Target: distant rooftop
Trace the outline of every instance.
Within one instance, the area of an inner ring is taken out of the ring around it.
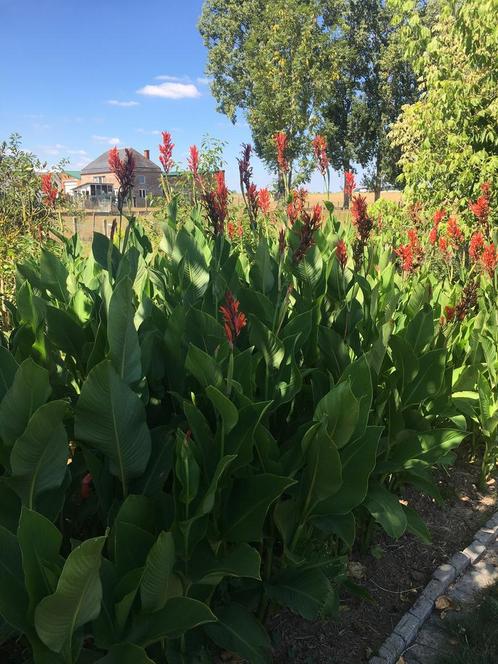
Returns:
[[[81,171],[77,170],[65,170],[64,173],[74,179],[80,179],[81,175]]]
[[[107,173],[111,172],[108,163],[109,151],[106,151],[93,161],[81,170],[81,175],[85,175]],[[147,157],[136,150],[131,148],[135,161],[136,168],[142,170],[148,170],[156,172],[161,172],[161,168]],[[123,160],[126,158],[125,149],[118,149],[119,157]],[[148,154],[148,151],[144,151]]]

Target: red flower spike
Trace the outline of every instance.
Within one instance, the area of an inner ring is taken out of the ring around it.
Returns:
[[[481,258],[482,263],[487,273],[492,276],[498,265],[498,252],[493,242],[489,244],[484,246]]]
[[[340,266],[342,271],[344,271],[347,263],[347,250],[345,242],[342,239],[337,242],[335,253]]]
[[[351,171],[345,171],[345,177],[344,192],[346,196],[351,197],[354,190],[356,186],[355,174]]]
[[[42,175],[42,182],[41,184],[42,192],[45,198],[45,204],[49,207],[54,207],[58,193],[58,189],[52,182],[52,177],[51,173],[46,173]]]
[[[199,179],[199,152],[197,146],[193,145],[189,147],[188,167],[193,175],[194,179],[197,180]]]
[[[450,322],[455,319],[455,311],[456,311],[455,307],[447,305],[444,309],[445,315],[447,321]]]
[[[261,188],[258,192],[257,200],[259,208],[263,215],[268,215],[270,211],[271,199],[269,190],[265,188]]]
[[[286,231],[284,227],[282,227],[279,232],[278,241],[278,247],[279,253],[282,257],[285,252],[286,246],[287,246],[286,239]]]
[[[324,178],[327,173],[329,166],[329,160],[327,154],[327,141],[325,137],[318,134],[313,140],[313,147],[315,160],[322,175]]]
[[[287,173],[289,170],[289,165],[286,156],[286,152],[288,145],[288,140],[287,136],[285,132],[279,132],[275,134],[274,138],[277,150],[277,162],[280,169],[283,173]]]
[[[245,314],[239,311],[239,301],[235,299],[230,291],[225,292],[225,304],[220,306],[219,310],[222,314],[224,319],[223,323],[228,343],[233,347],[234,341],[240,334],[241,330],[246,326],[247,322]]]
[[[447,215],[447,213],[445,209],[438,209],[434,214],[434,226],[437,228],[438,225],[444,220]]]
[[[447,223],[447,234],[450,239],[453,246],[456,247],[463,242],[464,237],[462,232],[455,218],[450,216]]]
[[[435,245],[437,241],[437,226],[434,226],[431,230],[429,234],[429,241],[431,245]]]
[[[123,204],[131,192],[134,184],[135,168],[135,159],[132,150],[128,148],[125,149],[125,160],[121,159],[117,147],[113,147],[109,152],[108,157],[108,164],[111,171],[116,177],[119,183],[118,200],[118,210],[122,211]]]
[[[89,498],[91,493],[91,484],[93,480],[91,473],[87,473],[83,478],[81,483],[80,494],[82,499],[85,500]]]
[[[174,145],[172,141],[170,132],[164,131],[162,133],[162,144],[159,145],[159,150],[160,154],[159,159],[163,167],[164,172],[167,174],[170,172],[173,166],[173,161],[172,156]]]
[[[484,238],[482,232],[475,232],[472,236],[470,240],[469,247],[469,256],[473,262],[477,262],[480,260],[484,247]]]
[[[485,182],[480,186],[482,194],[474,203],[469,200],[469,209],[474,214],[478,221],[487,231],[488,229],[490,206],[490,193],[491,185],[489,182]]]

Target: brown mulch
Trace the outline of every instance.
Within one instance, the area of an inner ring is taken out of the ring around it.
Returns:
[[[270,618],[268,626],[272,634],[275,664],[361,664],[367,660],[390,634],[402,615],[408,610],[427,583],[436,567],[447,560],[456,552],[469,544],[475,532],[496,508],[497,496],[496,482],[492,479],[483,491],[479,490],[476,483],[479,475],[479,466],[460,459],[455,466],[438,474],[438,484],[445,501],[442,505],[414,491],[407,491],[405,496],[410,506],[416,509],[429,528],[433,542],[428,546],[409,534],[396,541],[380,536],[368,555],[353,554],[353,560],[364,566],[365,580],[358,582],[371,594],[372,602],[350,597],[342,598],[339,617],[323,621],[309,622],[287,611],[279,611]]]

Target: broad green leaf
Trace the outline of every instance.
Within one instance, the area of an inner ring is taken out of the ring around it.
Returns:
[[[269,474],[261,474],[238,479],[234,481],[232,490],[228,498],[226,507],[224,536],[226,540],[234,542],[246,542],[259,541],[262,536],[262,528],[268,511],[272,503],[289,487],[295,483],[293,479]]]
[[[342,481],[342,471],[339,453],[330,435],[322,424],[312,426],[303,439],[303,452],[306,458],[306,465],[304,478],[307,510],[308,514],[316,504],[333,496],[340,488]]]
[[[205,515],[211,512],[214,507],[217,494],[219,481],[227,469],[237,457],[236,455],[226,455],[218,463],[210,483],[196,510],[197,515]]]
[[[248,316],[250,320],[249,333],[251,343],[261,352],[268,368],[274,370],[278,370],[285,356],[285,351],[283,342],[266,326],[250,313]]]
[[[325,516],[330,515],[345,515],[361,504],[367,495],[369,478],[375,466],[377,452],[380,436],[382,432],[382,427],[367,427],[365,434],[354,443],[345,447],[341,452],[340,461],[342,468],[342,483],[338,492],[327,500],[317,505],[313,513]]]
[[[274,285],[274,278],[272,268],[272,258],[265,238],[261,237],[259,241],[250,275],[256,289],[264,295],[270,291],[271,291]]]
[[[216,411],[219,413],[222,419],[224,427],[224,434],[228,435],[238,422],[239,414],[237,409],[233,402],[215,387],[211,385],[206,388],[206,393]]]
[[[225,650],[236,653],[252,664],[268,664],[272,661],[271,652],[271,644],[266,630],[248,610],[239,604],[231,604],[221,608],[216,611],[217,622],[208,625],[204,628],[210,639]]]
[[[346,514],[334,514],[326,516],[319,516],[313,517],[312,522],[317,528],[327,535],[335,535],[341,539],[345,543],[347,547],[351,549],[354,545],[356,534],[356,521],[353,513],[350,512]]]
[[[171,533],[161,532],[148,554],[145,565],[140,585],[140,595],[143,610],[150,612],[162,609],[165,605],[168,598],[168,592],[169,580],[172,573],[175,561],[175,551],[173,538]]]
[[[123,381],[129,384],[137,383],[142,377],[141,352],[137,332],[134,325],[135,308],[132,284],[129,278],[124,278],[116,285],[110,301],[107,328],[107,335],[109,346],[110,358],[114,368]]]
[[[403,392],[411,387],[414,379],[419,371],[419,364],[416,356],[412,349],[405,339],[398,335],[393,335],[390,340],[390,345],[392,353],[392,357],[396,372],[399,377],[399,389]]]
[[[365,504],[372,516],[384,529],[391,538],[398,539],[406,530],[408,521],[402,505],[401,505],[397,496],[389,491],[384,487],[380,485],[371,486],[365,501]]]
[[[268,597],[279,604],[287,607],[307,620],[313,620],[317,618],[324,607],[331,591],[330,583],[324,573],[319,568],[306,569],[290,568],[285,570],[271,580],[265,587]]]
[[[190,343],[185,363],[185,368],[194,376],[201,386],[206,388],[209,385],[220,386],[223,380],[222,370],[215,358]]]
[[[249,578],[261,580],[260,574],[261,560],[259,553],[255,548],[245,543],[241,543],[230,552],[221,558],[215,556],[209,545],[200,545],[197,549],[189,567],[190,572],[196,583],[212,585],[217,585],[223,578],[228,576],[232,577]]]
[[[23,507],[18,529],[17,536],[22,556],[22,563],[26,588],[30,599],[30,610],[33,611],[35,606],[46,596],[51,594],[55,591],[54,574],[53,570],[59,566],[62,571],[63,561],[59,553],[62,542],[62,535],[50,521],[40,514]]]
[[[446,364],[446,349],[437,349],[423,354],[419,359],[419,370],[416,376],[403,395],[403,407],[419,404],[435,396],[439,393],[443,381]]]
[[[119,478],[125,495],[129,479],[142,475],[149,461],[151,446],[150,433],[146,423],[145,409],[141,400],[119,377],[108,360],[102,362],[92,369],[83,385],[80,397],[75,410],[75,434],[76,438],[104,454],[109,460],[111,473]]]
[[[190,630],[205,624],[216,621],[216,617],[205,603],[186,597],[175,597],[168,600],[164,608],[157,612],[136,615],[129,635],[130,641],[145,646],[170,638],[178,638]]]
[[[416,510],[408,506],[403,506],[403,508],[407,518],[407,531],[413,534],[426,544],[431,544],[432,541],[430,532],[427,526],[419,515]]]
[[[92,245],[92,252],[95,260],[104,270],[108,270],[108,262],[109,252],[111,252],[111,269],[113,274],[117,273],[120,260],[120,253],[116,246],[111,242],[109,238],[102,234],[94,231]]]
[[[366,356],[364,355],[348,365],[341,377],[340,383],[349,381],[351,389],[358,403],[358,419],[357,424],[351,438],[352,442],[365,434],[373,398],[373,392],[372,379],[369,365]]]
[[[41,281],[44,287],[52,293],[58,300],[67,301],[69,300],[67,285],[68,272],[65,266],[59,258],[47,250],[42,249],[40,264],[40,269]]]
[[[59,350],[79,360],[81,356],[83,348],[86,342],[86,337],[82,327],[70,314],[63,310],[48,305],[47,313],[48,336],[53,345]]]
[[[349,379],[347,382],[343,382],[336,385],[324,396],[318,404],[315,410],[314,417],[316,421],[324,423],[337,448],[340,448],[349,442],[358,425],[359,415],[359,403],[352,391]]]
[[[35,628],[40,639],[52,651],[58,653],[70,653],[72,648],[72,639],[75,631],[88,622],[97,618],[101,609],[102,591],[102,586],[99,574],[101,562],[101,553],[106,537],[98,537],[84,542],[70,553],[64,565],[55,593],[42,599],[35,609]]]
[[[195,498],[198,492],[200,479],[200,468],[195,456],[192,446],[192,441],[187,435],[178,430],[176,446],[176,454],[175,473],[178,483],[181,487],[181,491],[177,491],[178,500],[188,506]]]
[[[7,349],[0,345],[0,403],[8,391],[14,380],[18,365],[12,354]]]
[[[432,309],[429,305],[425,305],[410,322],[407,326],[405,333],[405,341],[412,350],[415,355],[419,355],[432,341],[434,337],[434,314]]]
[[[149,658],[144,649],[136,645],[128,643],[123,643],[121,644],[113,645],[108,654],[96,661],[96,664],[154,664],[154,661]]]
[[[0,525],[0,615],[13,627],[22,633],[28,631],[28,623],[27,618],[29,599],[25,587],[22,565],[21,553],[16,536]]]
[[[60,487],[64,479],[69,454],[67,434],[63,424],[63,419],[67,409],[66,402],[58,400],[42,405],[32,416],[23,434],[18,438],[13,447],[10,458],[12,477],[21,480],[13,484],[13,488],[17,491],[25,504],[32,509],[39,494],[50,489]]]
[[[48,373],[45,369],[36,364],[32,359],[28,358],[18,368],[12,384],[6,393],[0,405],[0,437],[6,445],[12,446],[17,438],[23,433],[31,417],[37,408],[46,402],[51,392]]]

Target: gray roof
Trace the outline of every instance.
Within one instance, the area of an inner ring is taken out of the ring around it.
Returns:
[[[108,163],[109,151],[106,151],[80,171],[82,175],[89,174],[109,173],[110,169]],[[149,159],[147,159],[139,152],[131,147],[131,150],[135,159],[136,168],[142,170],[148,170],[156,172],[161,172],[161,168]],[[125,153],[125,149],[118,149],[119,157],[123,160],[126,158]]]

